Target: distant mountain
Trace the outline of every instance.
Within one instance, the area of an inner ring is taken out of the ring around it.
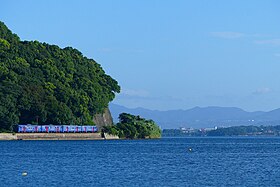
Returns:
[[[256,118],[257,120],[270,121],[279,121],[280,119],[280,108],[278,109],[277,109],[267,112],[263,113],[262,115],[258,115]]]
[[[236,107],[203,107],[205,108],[197,107],[186,110],[174,110],[164,111],[152,110],[141,108],[135,108],[133,109],[110,103],[110,109],[115,123],[118,121],[118,115],[123,112],[130,113],[134,115],[139,115],[147,119],[152,119],[163,129],[167,129],[183,127],[204,128],[208,127],[221,126],[225,126],[254,125],[276,125],[280,124],[280,108],[269,112],[264,112],[260,111],[256,112],[248,112]]]

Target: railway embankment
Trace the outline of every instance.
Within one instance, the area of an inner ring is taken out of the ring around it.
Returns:
[[[0,133],[0,140],[95,140],[114,139],[120,139],[116,136],[108,136],[102,137],[100,133]]]
[[[13,133],[0,133],[0,140],[17,140],[17,135]]]

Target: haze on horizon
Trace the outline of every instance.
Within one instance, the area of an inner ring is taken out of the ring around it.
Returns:
[[[28,0],[22,1],[11,0],[1,2],[2,8],[0,18],[7,26],[23,40],[36,40],[65,47],[70,46],[76,48],[86,56],[95,59],[103,67],[106,72],[119,82],[122,91],[113,102],[130,108],[139,107],[161,110],[180,109],[187,109],[197,106],[219,106],[238,107],[248,111],[266,111],[280,108],[280,23],[280,1],[274,0],[223,1],[219,0],[212,1],[194,0],[190,1],[180,0],[173,1],[151,0],[136,1],[124,0],[119,1],[107,0],[54,1],[56,0],[42,1]]]

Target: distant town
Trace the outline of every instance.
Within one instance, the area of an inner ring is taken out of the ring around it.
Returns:
[[[164,137],[168,137],[189,136],[280,136],[280,125],[272,126],[254,126],[250,125],[252,126],[243,126],[223,127],[218,127],[216,126],[212,128],[203,128],[197,129],[193,128],[181,127],[178,129],[164,129],[162,135]]]

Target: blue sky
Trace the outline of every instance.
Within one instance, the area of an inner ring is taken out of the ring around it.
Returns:
[[[78,49],[86,56],[95,60],[100,63],[106,72],[118,81],[122,88],[122,91],[113,102],[128,107],[141,107],[160,110],[177,109],[186,109],[198,106],[228,106],[239,107],[249,111],[261,110],[265,111],[280,108],[280,0],[227,0],[204,0],[137,0],[76,0],[59,0],[38,1],[24,0],[7,0],[1,2],[0,20],[4,22],[12,31],[19,35],[22,40],[36,40],[58,45],[62,47],[71,46]]]

